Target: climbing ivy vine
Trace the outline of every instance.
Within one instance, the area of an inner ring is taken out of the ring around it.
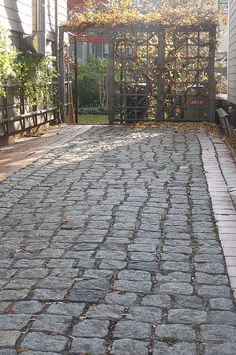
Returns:
[[[9,31],[6,29],[0,24],[0,96],[6,96],[6,92],[5,87],[7,85],[8,81],[15,78],[16,76],[15,67],[15,63],[17,55],[17,51],[11,44]]]
[[[55,58],[50,56],[46,56],[40,58],[34,55],[25,53],[20,53],[17,58],[17,63],[16,67],[17,77],[16,82],[27,101],[30,106],[37,105],[37,103],[42,102],[45,108],[54,105],[57,92],[57,87],[56,83],[57,71],[55,65]]]
[[[0,26],[0,97],[6,97],[6,86],[13,84],[14,86],[18,86],[22,95],[29,106],[34,106],[41,102],[45,108],[55,105],[57,96],[57,84],[56,80],[57,76],[57,71],[55,63],[55,58],[51,56],[47,56],[39,57],[38,55],[34,55],[30,53],[22,53],[13,46],[10,39],[10,32],[1,25]]]

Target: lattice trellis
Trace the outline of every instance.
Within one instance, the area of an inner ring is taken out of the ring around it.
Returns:
[[[203,120],[214,121],[215,107],[215,92],[214,69],[215,45],[216,31],[214,26],[202,26],[180,27],[175,30],[156,26],[141,30],[140,28],[134,29],[118,30],[114,32],[110,44],[109,117],[110,122],[136,122],[142,120],[152,120],[199,121]]]
[[[103,36],[109,39],[109,68],[108,89],[109,103],[108,107],[110,123],[136,122],[143,120],[172,121],[215,121],[215,91],[214,68],[216,37],[216,25],[201,25],[174,27],[166,27],[159,25],[148,25],[141,27],[140,25],[135,28],[125,26],[113,28],[109,30],[102,29]],[[60,39],[59,59],[60,79],[60,97],[63,108],[65,105],[65,82],[63,48],[64,32],[69,31],[70,27],[60,27],[59,35]],[[97,28],[86,28],[86,33],[100,33],[101,29]],[[82,33],[80,29],[75,28],[74,33]]]

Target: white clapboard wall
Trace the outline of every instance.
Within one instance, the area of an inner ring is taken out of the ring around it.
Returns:
[[[0,0],[0,23],[9,29],[20,34],[31,35],[35,29],[36,23],[36,4],[37,0]],[[50,34],[53,34],[55,29],[55,0],[45,0],[45,4],[46,26],[46,33],[50,38]],[[57,0],[58,6],[58,22],[59,24],[65,21],[67,17],[67,0]]]
[[[236,104],[236,0],[229,0],[229,43],[228,64],[228,98],[231,103]]]

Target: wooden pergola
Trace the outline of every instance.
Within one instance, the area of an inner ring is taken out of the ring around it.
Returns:
[[[216,38],[216,24],[205,24],[189,26],[178,26],[173,28],[156,23],[143,26],[120,26],[109,28],[87,27],[85,32],[103,32],[108,39],[109,45],[108,109],[110,123],[136,122],[140,120],[175,121],[215,121],[215,88],[214,69]],[[65,79],[63,50],[64,34],[68,32],[76,34],[82,32],[80,27],[64,25],[59,28],[59,60],[60,82],[60,97],[61,105],[65,107]]]

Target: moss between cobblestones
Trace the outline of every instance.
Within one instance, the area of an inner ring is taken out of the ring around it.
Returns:
[[[34,285],[33,283],[29,292],[27,294],[28,297],[33,297],[37,288],[37,283],[34,283]]]
[[[177,338],[175,337],[167,336],[163,336],[165,337],[161,337],[158,339],[162,342],[166,342],[169,346],[170,345],[174,344],[177,340]]]

